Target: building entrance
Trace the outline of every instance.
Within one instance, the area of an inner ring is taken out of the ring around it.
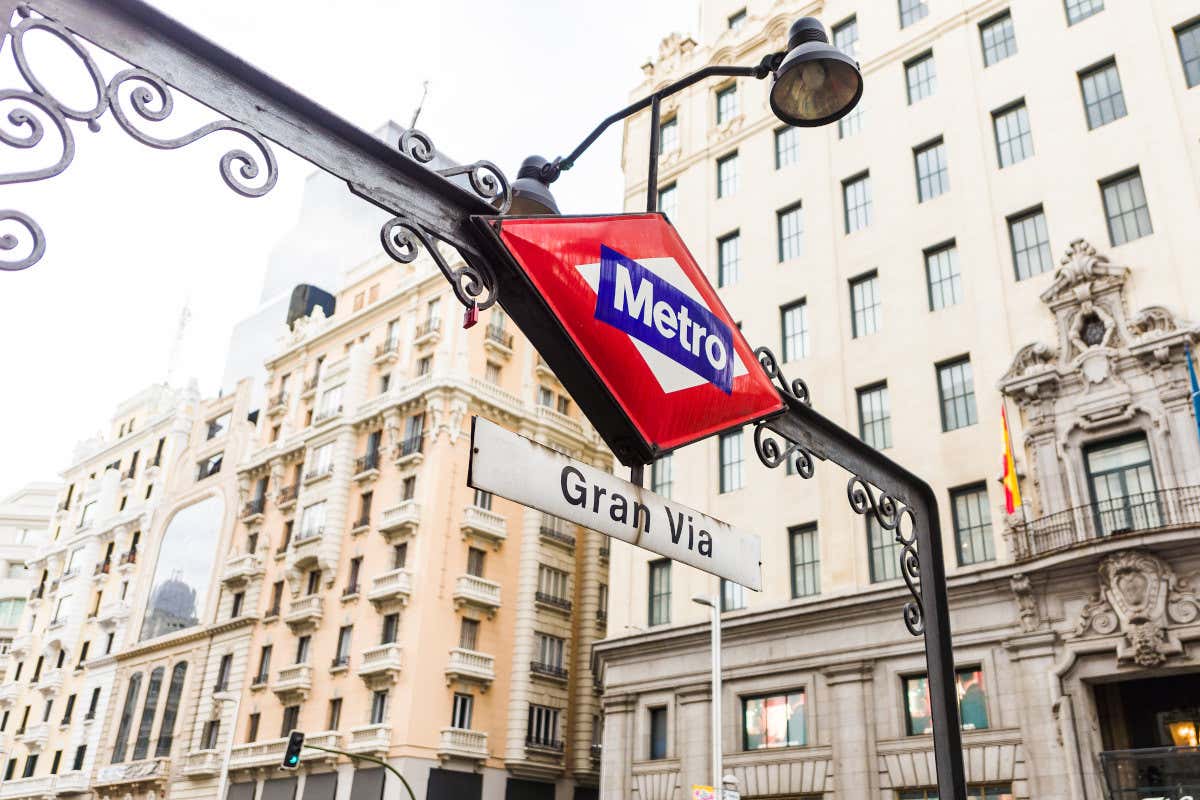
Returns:
[[[1096,685],[1094,689],[1104,748],[1099,756],[1107,791],[1107,800],[1148,800],[1153,797],[1168,800],[1200,800],[1200,673],[1193,673]]]

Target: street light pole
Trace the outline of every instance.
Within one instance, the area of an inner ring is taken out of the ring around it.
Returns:
[[[711,679],[712,773],[712,783],[716,797],[720,800],[723,796],[723,790],[721,732],[721,647],[720,602],[719,598],[715,601],[704,595],[696,595],[692,599],[695,603],[709,607],[711,611]]]
[[[227,743],[223,757],[217,796],[218,800],[224,800],[227,786],[229,765],[233,746],[236,734],[236,726],[242,697],[242,693],[239,689],[236,699],[229,727]],[[231,700],[225,692],[223,697],[214,695],[222,704],[228,704]]]

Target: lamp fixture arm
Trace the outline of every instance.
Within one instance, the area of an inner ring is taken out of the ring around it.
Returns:
[[[576,161],[609,126],[649,107],[654,103],[710,77],[751,77],[762,80],[778,67],[786,53],[778,52],[763,57],[759,64],[753,67],[736,67],[715,65],[702,68],[654,92],[606,118],[567,156],[557,158],[543,167],[541,177],[547,185],[557,179],[562,172],[571,169]]]

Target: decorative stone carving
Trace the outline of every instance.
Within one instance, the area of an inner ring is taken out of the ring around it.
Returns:
[[[1092,294],[1092,287],[1087,285],[1104,278],[1115,278],[1122,282],[1128,274],[1128,268],[1110,265],[1107,256],[1098,254],[1091,244],[1082,239],[1076,239],[1071,242],[1066,253],[1060,260],[1060,265],[1055,274],[1054,282],[1048,290],[1042,294],[1042,299],[1047,302],[1062,296],[1065,292],[1082,286],[1086,288],[1084,294]]]
[[[1170,629],[1171,624],[1188,624],[1200,617],[1200,598],[1188,579],[1179,579],[1167,563],[1152,553],[1142,550],[1128,550],[1109,555],[1099,565],[1100,591],[1092,597],[1082,611],[1076,630],[1077,637],[1092,631],[1101,635],[1108,635],[1120,630],[1124,637],[1118,644],[1118,662],[1131,662],[1144,667],[1159,666],[1170,656],[1180,654],[1183,647]]]
[[[463,434],[462,422],[468,413],[468,407],[467,402],[463,399],[459,398],[451,401],[448,413],[448,430],[450,443],[455,444],[459,436]]]
[[[1154,338],[1177,330],[1179,326],[1173,313],[1161,306],[1151,306],[1139,311],[1130,324],[1128,330],[1135,340]]]
[[[1084,300],[1075,315],[1070,330],[1070,342],[1078,352],[1082,353],[1093,347],[1112,347],[1116,332],[1115,320],[1103,307],[1095,304],[1090,300]]]
[[[1052,370],[1058,354],[1054,348],[1040,342],[1036,342],[1024,346],[1017,353],[1003,379],[1005,381],[1023,377],[1036,373]]]
[[[1032,585],[1028,577],[1022,573],[1016,573],[1010,579],[1010,585],[1018,604],[1019,619],[1022,629],[1026,632],[1033,632],[1040,626],[1040,617]]]

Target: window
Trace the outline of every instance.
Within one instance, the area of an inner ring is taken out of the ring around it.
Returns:
[[[726,493],[741,489],[743,485],[743,455],[742,430],[738,430],[723,434],[719,438],[720,478],[720,493]]]
[[[1200,83],[1200,19],[1175,29],[1175,34],[1187,85],[1190,89]]]
[[[277,581],[272,585],[271,604],[268,610],[268,617],[274,617],[278,616],[281,610],[283,587],[283,581]],[[287,548],[285,543],[284,549]]]
[[[467,574],[476,577],[483,577],[486,553],[481,549],[472,547],[468,549],[467,560]]]
[[[61,595],[58,600],[55,609],[50,625],[57,625],[66,621],[66,609],[71,596],[69,595]]]
[[[221,468],[223,457],[223,453],[218,453],[209,457],[198,463],[197,468],[197,480],[201,480],[218,473]]]
[[[660,122],[659,133],[659,153],[663,154],[678,150],[680,145],[679,138],[679,133],[678,118],[674,116]]]
[[[857,59],[857,46],[859,38],[856,16],[852,16],[833,27],[833,45],[852,58]]]
[[[548,408],[553,406],[554,394],[551,390],[543,386],[538,386],[537,400],[538,406],[548,407]]]
[[[390,387],[391,377],[391,373],[387,373],[380,376],[379,381],[379,393],[383,394],[387,393]],[[277,434],[274,433],[278,426],[273,427],[273,435],[277,438]]]
[[[738,282],[740,262],[740,233],[736,231],[718,239],[718,287],[724,287]]]
[[[258,733],[261,719],[261,715],[258,711],[249,715],[247,725],[247,730],[245,738],[245,743],[253,743],[257,741]],[[333,730],[333,728],[328,728],[328,730]]]
[[[300,705],[291,705],[284,708],[283,712],[280,736],[282,738],[289,736],[290,732],[298,728],[298,721]]]
[[[358,593],[360,588],[360,577],[362,561],[362,557],[358,556],[350,560],[349,565],[349,572],[346,586],[344,590],[344,595],[353,595]],[[363,517],[366,518],[366,513],[364,509]]]
[[[38,754],[33,754],[27,755],[23,772],[23,777],[28,778],[33,776],[36,769],[38,758]]]
[[[94,719],[97,712],[101,691],[100,687],[94,687],[90,698],[88,710],[84,718],[89,720]]]
[[[157,667],[152,672],[148,684],[147,692],[132,754],[131,760],[138,761],[145,759],[148,755],[150,735],[155,719],[159,697],[165,672],[164,667]]]
[[[230,618],[235,618],[241,615],[245,596],[244,592],[237,592],[232,595]]]
[[[391,613],[384,616],[382,621],[381,644],[387,644],[396,642],[398,630],[399,615],[396,613]]]
[[[849,234],[869,226],[871,219],[871,205],[870,177],[868,171],[858,175],[844,180],[842,186],[843,191],[845,232]]]
[[[544,565],[539,565],[537,594],[541,596],[539,599],[569,603],[569,577],[567,572]]]
[[[557,738],[558,731],[559,709],[535,704],[530,704],[528,715],[527,734],[527,744],[560,749],[563,744]]]
[[[718,90],[715,95],[716,105],[716,125],[721,125],[733,119],[738,113],[738,106],[737,85],[734,83]]]
[[[980,32],[985,68],[1017,53],[1017,48],[1011,13],[1007,10],[980,25]]]
[[[876,271],[850,281],[852,321],[852,336],[857,338],[878,332],[882,324],[882,307],[878,284],[878,277]]]
[[[453,699],[451,727],[458,729],[470,729],[472,717],[473,705],[473,695],[462,693],[455,693]]]
[[[723,198],[731,196],[737,192],[739,180],[739,168],[738,153],[736,151],[717,160],[717,198]]]
[[[668,218],[673,219],[677,218],[678,212],[678,195],[676,184],[672,183],[667,186],[660,188],[658,192],[658,210],[665,214]]]
[[[1094,129],[1126,116],[1127,112],[1119,76],[1115,60],[1111,60],[1079,73],[1079,78],[1089,129]]]
[[[791,591],[794,598],[820,594],[820,557],[818,543],[818,532],[815,524],[794,527],[789,529],[789,542],[791,569]]]
[[[208,421],[207,426],[206,440],[210,440],[219,436],[227,432],[232,418],[232,412],[226,412],[219,416]]]
[[[353,626],[343,626],[339,628],[336,653],[333,664],[335,666],[344,666],[349,665],[352,634]]]
[[[1050,270],[1053,266],[1048,237],[1047,223],[1041,206],[1032,210],[1009,218],[1008,225],[1017,281],[1023,280]]]
[[[402,482],[401,491],[401,500],[412,500],[415,496],[416,476],[406,476]]]
[[[999,167],[1003,168],[1024,160],[1033,155],[1033,146],[1027,109],[1023,100],[992,113]]]
[[[377,690],[373,692],[371,709],[370,724],[375,725],[379,725],[384,724],[386,720],[388,695],[388,690]]]
[[[1153,233],[1147,203],[1139,170],[1134,170],[1101,182],[1100,184],[1111,243],[1114,247]]]
[[[877,449],[886,449],[892,446],[889,396],[886,382],[857,389],[860,435],[864,442]]]
[[[1065,6],[1069,25],[1073,25],[1103,10],[1104,6],[1103,0],[1065,0]]]
[[[1090,446],[1085,449],[1085,461],[1094,509],[1094,524],[1099,535],[1104,536],[1119,532],[1157,527],[1162,523],[1154,472],[1146,436],[1138,435]]]
[[[800,257],[802,253],[803,231],[802,204],[798,202],[777,212],[777,230],[778,258],[781,263],[791,259]]]
[[[214,692],[225,692],[228,688],[228,684],[232,666],[232,654],[223,654],[220,660],[216,681],[214,688]]]
[[[806,744],[806,715],[805,694],[803,690],[757,697],[743,698],[743,749],[748,751],[775,748],[802,746]]]
[[[656,760],[667,758],[668,714],[666,707],[648,708],[649,722],[649,759]]]
[[[652,626],[657,625],[670,624],[671,576],[671,562],[667,559],[660,559],[649,563],[649,601],[648,624]]]
[[[60,767],[62,754],[62,750],[57,750],[54,754],[51,765],[49,775],[57,775]]]
[[[557,400],[557,410],[559,414],[567,415],[569,412],[569,399],[563,395],[558,395]]]
[[[972,784],[967,786],[967,800],[1013,800],[1013,796],[1011,784],[979,785]],[[925,789],[905,789],[897,792],[897,800],[938,800],[938,790],[932,787]]]
[[[778,169],[800,162],[800,142],[799,129],[790,125],[776,130],[774,134],[775,148],[775,167]]]
[[[861,131],[863,126],[864,103],[861,97],[859,101],[856,105],[850,112],[838,120],[838,135],[839,139],[846,139]]]
[[[899,566],[899,559],[902,546],[896,541],[894,532],[886,530],[871,516],[867,516],[866,521],[871,582],[875,583],[900,577]]]
[[[964,566],[994,560],[994,548],[986,484],[981,483],[951,491],[950,496],[958,554],[958,564]]]
[[[495,385],[500,385],[502,369],[501,365],[491,361],[487,361],[485,368],[485,380],[489,383]]]
[[[541,665],[556,670],[561,670],[563,666],[563,658],[564,640],[558,637],[542,633],[536,633],[536,661]]]
[[[807,305],[805,300],[800,300],[781,308],[782,351],[785,362],[807,357],[809,353],[809,344],[807,318]]]
[[[16,767],[18,763],[18,759],[14,757],[15,758],[10,758],[7,764],[4,775],[4,780],[8,781],[12,780],[15,774]]]
[[[158,738],[155,749],[155,757],[169,757],[173,743],[173,735],[187,669],[187,662],[179,662],[174,665],[171,676],[171,681],[168,689],[163,717],[160,724]]]
[[[739,584],[723,579],[720,580],[721,595],[721,611],[728,611],[739,610],[746,608],[745,588]]]
[[[933,94],[936,88],[936,71],[932,52],[928,51],[908,61],[904,64],[906,77],[908,104],[912,105],[920,100]]]
[[[741,30],[744,26],[747,20],[747,10],[744,8],[728,17],[728,28],[734,32]]]
[[[607,617],[608,603],[608,585],[603,583],[598,586],[598,616],[602,621]]]
[[[932,312],[959,304],[963,299],[956,245],[953,241],[925,251],[924,256],[928,289],[929,308]]]
[[[86,752],[86,745],[78,745],[75,751],[72,763],[72,771],[79,771],[83,769]],[[6,779],[11,776],[6,775]]]
[[[977,423],[975,397],[971,364],[968,358],[954,360],[937,366],[938,382],[942,416],[942,426],[944,433]]]
[[[307,572],[306,594],[310,596],[318,593],[321,570],[317,569],[312,569]]]
[[[989,728],[986,690],[982,670],[976,666],[956,670],[955,675],[960,719],[963,730],[980,730]],[[928,681],[925,675],[903,678],[906,725],[906,734],[910,736],[931,734],[933,730]]]
[[[124,762],[130,729],[140,690],[142,679],[142,673],[136,673],[130,677],[126,691],[125,700],[118,726],[113,751],[111,764]],[[23,721],[21,728],[23,730],[25,726]],[[28,714],[28,709],[26,709],[26,717]]]
[[[327,725],[326,730],[336,731],[339,728],[343,699],[339,697],[330,700],[327,709]]]
[[[90,501],[92,502],[85,503],[82,509],[78,526],[78,528],[83,528],[90,524],[92,515],[95,509],[96,501]]]
[[[673,466],[672,455],[668,454],[657,459],[651,464],[651,491],[670,499],[673,487]]]
[[[919,202],[925,202],[947,192],[950,188],[944,142],[941,138],[913,150]]]
[[[427,355],[419,358],[416,365],[416,374],[418,377],[427,375],[431,373],[433,356],[431,355]]]
[[[326,513],[326,504],[324,500],[304,508],[301,515],[301,529],[297,540],[301,541],[321,534],[324,528]]]
[[[926,0],[899,0],[900,27],[904,28],[924,18],[928,15],[928,6]]]
[[[311,635],[299,636],[297,640],[296,654],[294,664],[300,664],[307,663],[311,642]]]

